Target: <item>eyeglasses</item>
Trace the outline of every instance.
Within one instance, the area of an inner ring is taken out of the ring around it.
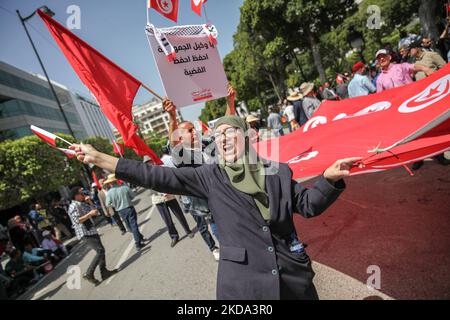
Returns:
[[[214,134],[214,137],[215,141],[218,141],[222,139],[224,135],[227,138],[233,138],[235,137],[237,133],[237,129],[235,128],[228,128],[221,132],[216,131]]]

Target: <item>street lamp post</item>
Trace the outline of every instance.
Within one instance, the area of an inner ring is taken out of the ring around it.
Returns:
[[[37,10],[28,16],[24,18],[20,14],[19,10],[16,10],[18,16],[24,28],[30,42],[34,51],[39,62],[53,94],[56,102],[63,116],[65,122],[68,128],[70,134],[75,138],[74,132],[71,127],[65,114],[59,99],[53,86],[48,75],[41,59],[34,44],[27,28],[25,22],[31,18],[36,14]],[[48,15],[53,16],[54,14],[47,6],[43,6],[38,8]]]

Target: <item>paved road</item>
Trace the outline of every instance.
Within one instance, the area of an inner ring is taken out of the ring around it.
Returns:
[[[294,218],[299,233],[308,245],[308,252],[314,261],[316,275],[315,282],[321,299],[389,299],[418,298],[450,298],[450,219],[449,215],[450,199],[450,174],[448,168],[428,162],[414,177],[410,177],[403,168],[381,173],[348,178],[346,191],[333,207],[322,216],[314,219]],[[139,222],[143,235],[152,239],[149,245],[139,253],[135,252],[131,234],[122,236],[117,228],[106,226],[101,228],[102,239],[106,248],[108,267],[120,267],[120,272],[97,287],[82,281],[80,289],[69,289],[65,283],[68,278],[67,269],[70,265],[79,265],[84,272],[94,252],[87,252],[83,246],[77,246],[72,255],[22,298],[29,299],[215,299],[217,264],[198,233],[193,239],[184,238],[172,249],[166,228],[157,210],[151,206],[149,192],[142,190],[137,198],[136,207],[139,213]],[[381,291],[369,290],[365,284],[368,277],[367,268],[370,264],[381,267]],[[193,219],[188,215],[188,222],[194,227]],[[180,234],[184,236],[182,229],[176,221]]]

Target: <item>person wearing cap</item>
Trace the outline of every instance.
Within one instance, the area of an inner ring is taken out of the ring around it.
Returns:
[[[296,90],[294,90],[287,98],[288,101],[292,102],[295,118],[295,122],[294,124],[293,122],[294,127],[299,128],[300,127],[307,122],[307,118],[304,110],[303,109],[302,103],[303,95]],[[296,122],[299,126],[294,126]]]
[[[381,72],[377,80],[377,93],[390,89],[408,84],[413,82],[413,77],[416,73],[421,71],[428,75],[433,73],[433,70],[425,66],[421,65],[406,63],[400,63],[396,64],[391,62],[392,58],[386,49],[382,49],[377,51],[375,57],[381,68]]]
[[[127,226],[130,231],[132,232],[135,244],[136,250],[140,251],[143,246],[146,240],[143,236],[139,230],[137,215],[135,208],[132,202],[132,200],[135,196],[134,192],[125,184],[119,185],[118,180],[114,174],[109,174],[107,180],[104,181],[104,185],[110,185],[110,188],[107,193],[105,203],[106,207],[110,207],[117,211]]]
[[[221,247],[216,290],[218,299],[246,299],[259,300],[282,299],[319,299],[313,281],[314,273],[310,259],[298,238],[293,219],[294,213],[299,213],[307,218],[317,216],[326,210],[344,190],[345,184],[342,178],[350,175],[350,169],[363,158],[349,158],[339,160],[325,170],[313,187],[307,189],[293,179],[291,170],[287,164],[273,162],[258,158],[245,132],[249,129],[244,120],[236,116],[224,116],[216,122],[214,135],[219,156],[218,162],[195,167],[171,168],[145,164],[141,162],[123,158],[118,158],[98,152],[92,146],[75,144],[69,148],[76,151],[78,161],[91,163],[114,173],[121,179],[165,193],[189,195],[206,199],[216,222],[219,231]]]
[[[415,42],[410,44],[410,56],[415,59],[414,66],[422,66],[430,69],[434,72],[445,66],[446,62],[437,52],[427,51],[423,50],[421,46],[421,42]],[[417,81],[429,76],[422,71],[416,73],[415,78]]]
[[[300,92],[303,96],[302,107],[306,116],[307,119],[310,119],[321,104],[320,100],[316,97],[316,94],[314,88],[314,84],[309,82],[306,82],[301,84],[300,88]]]
[[[376,88],[368,78],[366,75],[366,66],[363,62],[359,61],[353,65],[352,70],[354,75],[348,86],[349,97],[352,98],[360,96],[365,96],[371,93],[376,92]]]
[[[91,220],[93,218],[99,215],[97,208],[90,202],[89,204],[86,199],[90,199],[90,197],[85,195],[81,186],[76,186],[70,189],[70,197],[71,201],[68,212],[70,218],[77,237],[79,240],[83,240],[84,245],[96,252],[95,258],[91,261],[86,273],[82,277],[96,286],[101,282],[95,278],[94,273],[98,265],[102,279],[105,280],[117,272],[117,269],[109,270],[106,267],[106,261],[105,250],[97,230]]]

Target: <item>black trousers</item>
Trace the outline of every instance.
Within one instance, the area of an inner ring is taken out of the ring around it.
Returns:
[[[106,265],[105,250],[99,235],[93,235],[91,236],[86,236],[83,238],[86,246],[90,248],[96,252],[96,254],[94,258],[90,264],[86,273],[89,276],[93,277],[97,265],[100,269],[101,276],[103,276],[107,270]]]
[[[170,237],[173,239],[179,239],[179,235],[177,229],[176,229],[169,211],[169,207],[172,212],[178,220],[186,233],[190,233],[191,231],[187,221],[182,210],[177,201],[174,199],[163,203],[155,204],[162,218],[168,229]]]

